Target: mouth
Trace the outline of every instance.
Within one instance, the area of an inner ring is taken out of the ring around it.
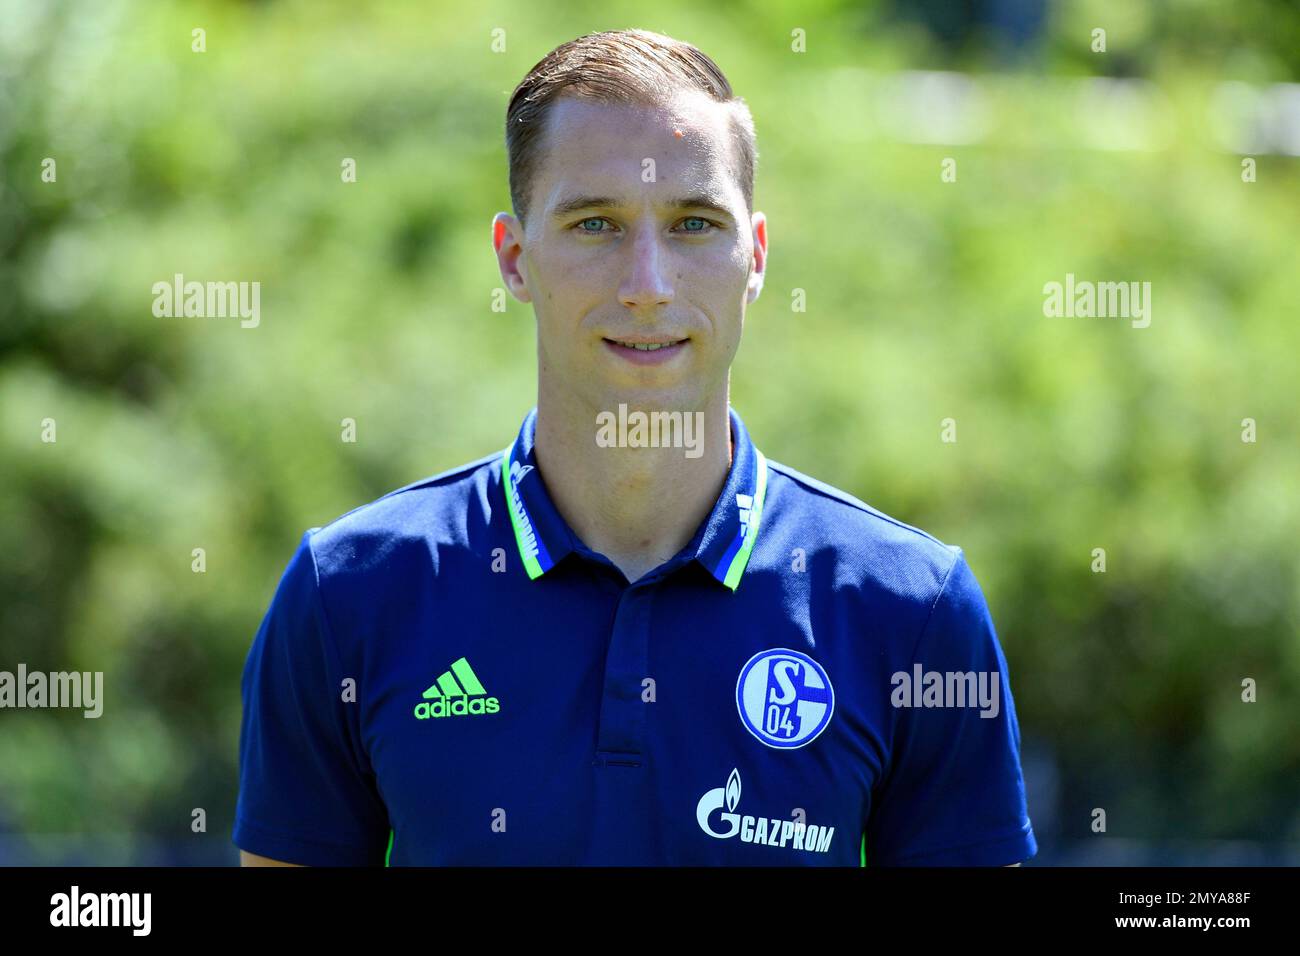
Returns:
[[[667,360],[683,351],[690,339],[671,336],[639,336],[619,339],[604,338],[606,347],[623,358],[638,364],[656,364]]]
[[[654,351],[664,348],[669,348],[687,341],[687,338],[661,337],[619,339],[605,338],[605,341],[617,346],[642,351]]]

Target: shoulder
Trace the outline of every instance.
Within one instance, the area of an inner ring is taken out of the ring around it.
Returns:
[[[321,577],[372,570],[390,570],[405,552],[415,550],[427,557],[431,549],[468,543],[473,533],[490,519],[492,504],[489,494],[502,453],[498,451],[389,492],[342,515],[324,525],[309,530],[310,546]]]
[[[849,493],[803,473],[787,465],[769,460],[769,483],[760,536],[779,549],[774,556],[777,560],[790,560],[794,549],[803,548],[810,571],[818,560],[832,580],[820,583],[854,594],[906,603],[928,610],[935,602],[950,577],[963,570],[965,563],[962,547],[945,543],[932,534],[889,515]]]

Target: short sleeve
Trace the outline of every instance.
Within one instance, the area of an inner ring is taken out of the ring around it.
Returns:
[[[315,866],[383,864],[388,834],[387,815],[358,742],[356,703],[344,700],[340,666],[322,601],[310,531],[305,534],[284,573],[247,656],[241,683],[243,708],[239,749],[240,783],[232,841],[243,850],[281,861]]]
[[[896,671],[888,689],[896,715],[890,759],[884,778],[875,794],[866,833],[866,863],[870,866],[1004,866],[1030,858],[1038,851],[1028,814],[1020,757],[1020,737],[1007,666],[982,592],[961,550],[957,554],[910,660],[904,661],[906,681]]]

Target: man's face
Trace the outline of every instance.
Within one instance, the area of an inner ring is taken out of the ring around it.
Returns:
[[[553,103],[543,144],[545,154],[531,188],[526,232],[514,217],[501,212],[494,221],[494,241],[504,278],[516,298],[534,303],[538,326],[539,376],[544,394],[565,394],[592,409],[615,411],[619,402],[669,410],[697,410],[726,386],[729,368],[739,346],[745,309],[761,291],[766,255],[766,228],[763,213],[749,214],[734,171],[732,140],[725,111],[701,93],[653,107],[562,98]],[[637,350],[633,344],[664,346],[654,350]]]

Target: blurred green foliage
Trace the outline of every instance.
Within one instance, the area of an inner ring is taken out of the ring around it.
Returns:
[[[771,255],[765,293],[751,309],[731,396],[763,451],[965,549],[986,593],[1009,660],[1022,733],[1049,753],[1061,780],[1052,806],[1029,806],[1047,839],[1087,839],[1091,807],[1107,808],[1111,835],[1300,841],[1300,444],[1297,428],[1300,160],[1261,154],[1256,183],[1242,183],[1239,155],[1217,150],[1207,134],[1207,106],[1219,81],[1293,79],[1300,14],[1265,4],[1188,4],[1174,23],[1164,4],[1054,6],[1042,42],[1006,64],[981,45],[945,53],[884,4],[782,3],[580,5],[560,11],[526,4],[16,3],[0,7],[0,669],[104,670],[105,715],[92,721],[73,711],[0,711],[0,833],[27,834],[34,860],[50,852],[41,835],[84,834],[113,840],[106,862],[141,860],[147,841],[206,840],[200,859],[231,859],[241,670],[248,645],[300,533],[401,485],[503,447],[536,396],[531,307],[490,308],[500,278],[488,244],[491,215],[509,207],[502,123],[510,90],[547,50],[583,32],[638,25],[692,41],[716,59],[755,113],[760,153],[755,205],[769,215]],[[926,145],[893,139],[880,121],[880,78],[948,63],[987,76],[990,132],[970,145]],[[1089,149],[1062,83],[1120,64],[1159,87],[1171,122],[1150,150]],[[153,316],[151,286],[173,277],[262,282],[261,323]],[[1044,318],[1042,285],[1065,277],[1153,283],[1152,321]],[[1110,21],[1113,60],[1088,53],[1088,29]],[[207,838],[190,834],[193,807],[208,811]],[[958,159],[958,182],[940,182],[943,158]],[[1258,703],[1240,702],[1244,677],[1258,681]],[[357,443],[340,442],[340,421],[357,420]],[[940,442],[942,419],[956,419],[958,442]],[[357,183],[341,182],[342,158],[357,160]],[[206,549],[207,573],[191,572],[192,548]],[[790,52],[793,28],[807,31],[807,53]],[[192,28],[206,29],[207,52],[191,52]],[[1107,573],[1092,573],[1093,548],[1106,548]],[[57,182],[41,181],[43,158],[57,160]],[[41,442],[43,419],[56,420],[57,443]],[[1257,420],[1258,442],[1240,440],[1246,417]],[[807,312],[791,310],[793,289],[806,290]],[[506,52],[491,51],[494,28],[505,30]]]

